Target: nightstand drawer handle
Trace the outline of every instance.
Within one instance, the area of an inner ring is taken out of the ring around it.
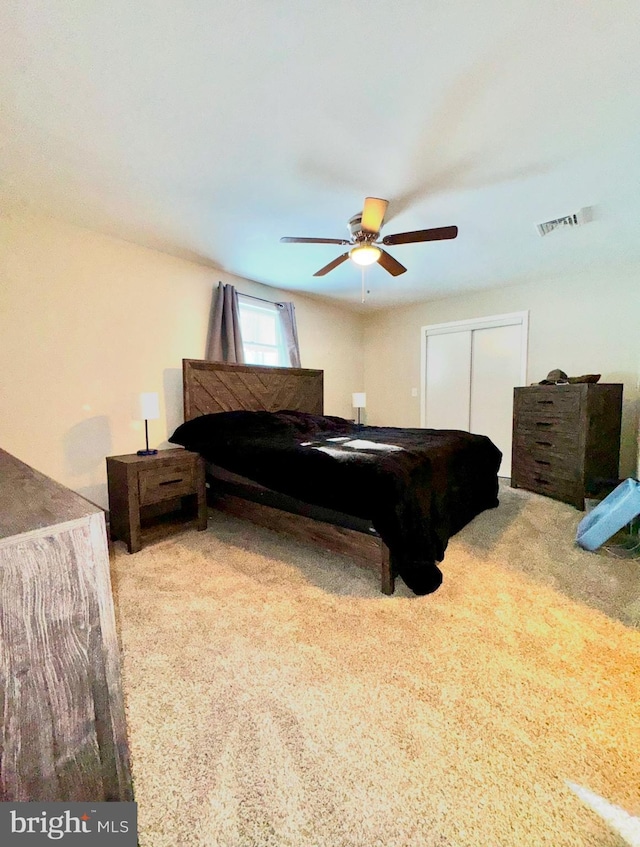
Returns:
[[[548,447],[552,447],[554,445],[550,442],[546,441],[536,441],[536,444],[542,446]]]
[[[537,400],[538,404],[554,405],[554,401],[552,400]]]
[[[545,460],[535,459],[535,461],[537,464],[549,466],[551,464],[550,462]]]
[[[165,480],[160,482],[159,484],[162,485],[170,485],[182,482],[184,480],[181,478],[176,478],[178,479]]]
[[[541,484],[548,485],[550,484],[549,480],[543,478],[536,475],[535,480],[535,481]]]
[[[537,421],[535,426],[542,428],[550,427],[554,424],[551,422],[547,422]]]

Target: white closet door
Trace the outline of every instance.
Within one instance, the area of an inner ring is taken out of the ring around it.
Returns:
[[[455,429],[469,431],[469,408],[471,385],[471,346],[472,334],[471,330],[428,335],[426,341],[426,393],[425,397],[426,427],[436,429]]]
[[[528,313],[523,312],[423,327],[423,381],[424,401],[421,423],[427,428],[458,429],[488,436],[503,453],[500,476],[511,476],[513,388],[526,383],[526,360],[528,325]]]
[[[519,324],[474,330],[472,335],[470,415],[470,432],[487,435],[503,453],[500,476],[510,476],[511,470],[512,420],[513,387],[520,384],[521,369],[522,328]]]

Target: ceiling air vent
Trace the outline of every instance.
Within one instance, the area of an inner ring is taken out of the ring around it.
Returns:
[[[583,207],[578,212],[558,218],[537,224],[536,227],[540,236],[544,236],[559,228],[566,227],[573,227],[582,225],[592,220],[592,207]]]

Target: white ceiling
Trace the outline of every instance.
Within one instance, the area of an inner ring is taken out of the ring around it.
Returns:
[[[395,279],[376,266],[367,271],[368,308],[640,260],[640,5],[637,0],[484,0],[322,0],[171,0],[4,0],[0,12],[0,202],[31,207],[97,230],[203,262],[270,285],[332,297],[359,305],[361,273],[350,261],[321,279],[312,274],[344,250],[336,245],[282,245],[280,235],[348,237],[347,222],[369,194],[391,200],[384,233],[457,224],[457,240],[388,248],[410,270]],[[594,222],[539,238],[534,224],[587,207],[594,207]]]

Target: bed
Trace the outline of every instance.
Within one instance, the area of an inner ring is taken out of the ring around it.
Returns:
[[[323,372],[318,370],[241,365],[187,359],[183,361],[184,422],[169,440],[205,456],[210,506],[343,554],[379,574],[382,593],[392,594],[398,573],[415,594],[426,594],[438,589],[443,577],[436,563],[442,561],[449,538],[481,512],[498,505],[498,469],[502,454],[487,437],[461,432],[362,426],[338,417],[323,415]]]

